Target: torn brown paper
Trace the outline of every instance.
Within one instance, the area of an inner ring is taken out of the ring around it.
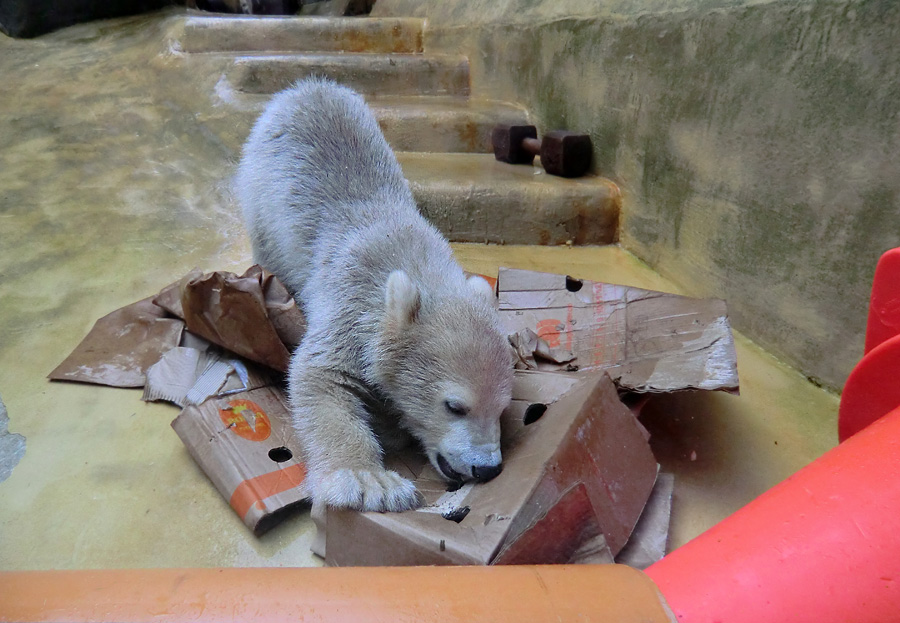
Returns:
[[[188,283],[203,276],[203,272],[198,268],[194,268],[187,274],[179,280],[162,289],[153,299],[153,302],[164,309],[171,314],[183,320],[184,316],[181,299],[184,289]]]
[[[283,286],[269,274],[254,266],[241,277],[225,272],[215,272],[191,279],[183,287],[181,304],[185,322],[190,331],[241,356],[280,371],[286,371],[290,360],[289,348],[297,343],[305,330],[305,324],[302,314]]]
[[[75,381],[122,387],[142,387],[145,383],[145,375],[148,368],[159,360],[163,354],[179,344],[184,326],[182,320],[166,318],[166,311],[155,304],[148,298],[115,311],[99,319],[89,333],[76,348],[48,377],[53,380]]]

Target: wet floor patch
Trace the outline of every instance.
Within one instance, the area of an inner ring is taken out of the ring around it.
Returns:
[[[13,470],[21,460],[25,453],[26,443],[25,437],[21,435],[9,432],[9,418],[5,405],[0,398],[0,482],[4,481],[11,475]]]

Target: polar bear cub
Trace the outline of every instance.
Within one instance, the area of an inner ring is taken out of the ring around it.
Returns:
[[[294,426],[308,471],[307,481],[314,503],[364,510],[399,511],[416,507],[421,502],[413,484],[382,465],[383,450],[402,445],[409,435],[419,442],[434,468],[450,481],[486,481],[501,472],[499,415],[511,402],[512,362],[490,285],[479,277],[466,278],[444,237],[419,214],[406,180],[373,115],[359,95],[326,79],[308,79],[274,96],[255,125],[243,151],[235,186],[253,245],[255,260],[280,277],[307,315],[308,329],[290,364],[288,387]]]

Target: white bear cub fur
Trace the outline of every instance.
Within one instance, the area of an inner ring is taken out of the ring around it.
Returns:
[[[413,483],[382,466],[383,449],[399,446],[408,432],[420,443],[432,465],[449,481],[488,480],[501,472],[499,417],[511,400],[512,363],[491,287],[481,277],[466,278],[444,237],[419,214],[406,180],[370,109],[356,92],[324,79],[308,79],[275,96],[257,122],[245,146],[237,178],[237,192],[252,240],[255,259],[285,283],[307,315],[308,332],[292,358],[288,382],[293,421],[308,470],[307,480],[314,503],[365,510],[402,511],[421,504]]]

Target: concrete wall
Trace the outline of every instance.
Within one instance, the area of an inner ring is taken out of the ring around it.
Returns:
[[[595,169],[619,183],[625,193],[622,244],[692,293],[727,298],[735,326],[821,383],[838,389],[861,354],[871,275],[880,252],[900,244],[900,3],[895,0],[822,1],[806,0],[739,1],[721,0],[441,0],[378,0],[373,13],[427,16],[426,50],[464,52],[471,58],[473,93],[517,101],[529,107],[545,128],[589,130],[595,143]]]

